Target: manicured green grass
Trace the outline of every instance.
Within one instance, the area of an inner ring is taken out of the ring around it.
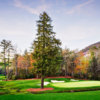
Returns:
[[[41,87],[36,84],[40,83],[40,80],[16,80],[14,81],[1,81],[0,84],[0,92],[3,91],[4,93],[11,94],[11,93],[15,94],[21,92],[26,92],[26,89],[31,88],[37,88]],[[2,94],[2,93],[1,92],[1,94]]]
[[[99,100],[100,98],[100,91],[90,91],[88,92],[82,92],[68,93],[52,93],[38,94],[30,94],[32,93],[23,94],[9,95],[2,95],[0,96],[0,100]]]
[[[51,83],[44,87],[51,87],[55,89],[51,91],[49,91],[41,92],[44,94],[33,94],[26,91],[26,89],[33,88],[40,88],[40,85],[39,85],[41,81],[39,80],[41,79],[33,80],[22,80],[6,81],[0,81],[0,100],[23,100],[21,99],[26,100],[33,100],[31,99],[36,100],[99,100],[100,98],[100,91],[94,91],[82,92],[66,93],[56,93],[59,92],[66,92],[70,90],[72,91],[75,90],[97,89],[99,88],[100,90],[100,81],[86,81],[82,80],[76,81],[71,81],[71,79],[63,78],[57,78],[53,79],[45,79],[45,82],[49,82]],[[66,81],[63,83],[52,83],[51,80]],[[0,79],[3,80],[4,78],[4,76],[0,76]],[[53,93],[50,93],[51,92]]]
[[[0,75],[0,80],[5,80],[5,76],[1,74]]]
[[[50,90],[42,92],[37,92],[40,93],[51,93],[49,92],[54,93],[60,92],[63,93],[61,92],[76,91],[90,90],[93,89],[100,89],[100,81],[86,81],[82,80],[76,81],[71,81],[71,79],[63,78],[57,78],[55,79],[45,79],[45,82],[49,82],[51,83],[45,86],[46,87],[50,87],[54,88],[54,90]],[[26,90],[30,88],[40,88],[40,85],[39,85],[41,81],[39,80],[41,79],[38,79],[34,80],[21,80],[5,81],[0,81],[0,94],[13,94],[24,93],[28,93]],[[63,83],[52,83],[51,80],[66,81]]]
[[[57,87],[62,88],[72,88],[83,87],[87,87],[100,86],[100,81],[85,81],[81,82],[72,82],[66,83],[68,82],[62,83],[54,83],[51,85]]]

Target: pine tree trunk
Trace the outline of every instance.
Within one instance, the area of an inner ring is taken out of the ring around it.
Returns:
[[[28,74],[28,67],[26,65],[26,77]]]
[[[72,74],[71,75],[73,79],[74,77],[74,72],[72,70]]]
[[[7,66],[7,81],[9,78],[9,66]]]
[[[18,74],[18,64],[17,59],[18,59],[16,55],[15,60],[15,75],[17,78]]]
[[[36,78],[39,78],[39,75],[37,74]]]
[[[10,58],[9,60],[10,56],[10,52],[9,50],[8,57],[8,61],[7,72],[7,81],[9,78],[9,64],[10,60],[9,62]]]
[[[5,73],[5,78],[6,76],[6,63],[5,52],[5,48],[4,50],[4,61]]]
[[[17,66],[16,64],[15,73],[16,78],[18,75],[18,71]]]
[[[44,77],[41,77],[41,87],[43,90],[44,86]]]
[[[7,74],[6,65],[6,61],[4,61],[4,65],[5,69],[4,68],[5,72],[5,80],[7,80],[6,77],[7,79]]]
[[[65,66],[65,76],[67,76],[67,72],[66,65]]]

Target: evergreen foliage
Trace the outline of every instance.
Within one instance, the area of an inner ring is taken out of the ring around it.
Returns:
[[[60,46],[61,44],[60,40],[55,38],[55,34],[57,33],[53,32],[53,26],[51,26],[51,22],[52,22],[51,18],[48,16],[46,12],[44,12],[41,14],[40,15],[39,19],[40,18],[37,22],[37,28],[38,26],[37,33],[37,37],[34,42],[33,47],[34,45],[34,55],[33,53],[34,58],[36,61],[35,65],[37,68],[37,73],[39,73],[41,77],[42,81],[41,79],[42,83],[41,81],[41,88],[43,88],[43,82],[44,78],[48,73],[50,74],[55,71],[55,73],[57,68],[60,64],[61,60],[60,55],[61,57],[61,50]]]

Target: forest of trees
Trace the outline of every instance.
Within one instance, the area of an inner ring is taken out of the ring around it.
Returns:
[[[57,33],[53,32],[53,27],[51,24],[52,20],[51,19],[46,12],[41,13],[39,19],[37,22],[37,31],[36,38],[33,43],[31,52],[28,52],[26,49],[25,52],[22,54],[18,54],[11,41],[3,39],[0,43],[0,74],[4,74],[5,75],[7,80],[9,79],[13,79],[13,80],[17,79],[34,78],[41,78],[41,88],[43,88],[43,82],[45,77],[52,76],[70,76],[76,78],[85,79],[89,79],[100,80],[100,47],[95,47],[91,48],[86,52],[74,50],[72,51],[69,49],[68,48],[64,49],[61,48],[61,41],[58,39],[56,39],[56,34]]]

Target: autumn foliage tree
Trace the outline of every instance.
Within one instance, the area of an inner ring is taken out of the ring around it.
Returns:
[[[89,65],[89,59],[91,59],[85,56],[87,55],[83,55],[85,54],[81,51],[80,53],[79,51],[77,58],[75,60],[76,67],[75,68],[75,74],[79,75],[78,76],[78,77],[83,78],[87,78],[88,69]]]

